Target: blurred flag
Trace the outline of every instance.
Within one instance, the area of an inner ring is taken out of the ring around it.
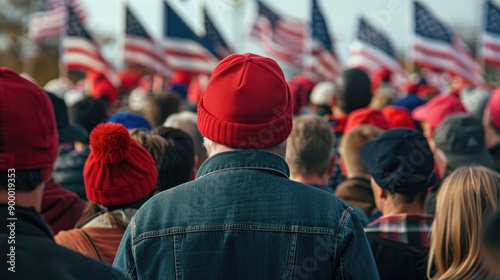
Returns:
[[[72,7],[79,18],[84,22],[87,17],[84,7],[81,4],[79,0],[49,0],[41,2],[42,10],[31,15],[28,25],[28,34],[31,39],[35,41],[57,36],[63,33],[66,16],[66,3]]]
[[[62,44],[62,63],[68,70],[92,71],[97,73],[101,73],[112,83],[117,86],[119,82],[113,67],[102,57],[99,45],[95,42],[84,26],[74,10],[69,6],[67,6],[66,31]]]
[[[417,65],[429,68],[433,70],[448,72],[463,79],[473,85],[478,85],[483,84],[482,69],[471,54],[470,50],[464,41],[425,7],[416,0],[414,3],[414,45],[413,60]]]
[[[364,18],[360,18],[356,38],[350,47],[350,65],[353,67],[358,67],[364,69],[372,78],[385,69],[391,73],[391,81],[393,86],[399,89],[403,88],[407,79],[407,74],[406,72],[397,60],[392,44],[386,36],[368,23]]]
[[[143,66],[160,74],[166,77],[170,77],[171,73],[167,66],[166,60],[162,54],[161,46],[149,34],[138,20],[137,18],[132,12],[129,7],[126,7],[126,24],[125,28],[126,32],[124,48],[124,58],[126,63],[130,65],[138,65]]]
[[[276,13],[260,1],[257,1],[259,9],[257,17],[253,25],[251,37],[260,41],[262,47],[267,54],[295,68],[302,69],[304,65],[303,59],[305,52],[305,42],[307,35],[308,26],[306,22],[289,17],[281,17]]]
[[[320,80],[333,81],[340,71],[340,66],[339,61],[335,53],[334,46],[328,30],[327,25],[319,6],[316,0],[312,0],[312,19],[311,24],[312,46],[311,50],[312,52],[312,59],[311,64],[307,66],[312,70],[313,78]]]
[[[201,38],[193,32],[190,28],[175,12],[165,1],[164,4],[164,31],[163,46],[168,65],[174,70],[180,70],[198,73],[211,73],[218,62],[218,55],[211,41],[206,37]]]
[[[500,67],[500,8],[490,1],[485,1],[486,6],[484,12],[484,24],[483,24],[480,36],[480,45],[479,49],[480,57],[487,63],[491,64],[495,66]]]
[[[234,53],[233,49],[228,45],[220,33],[211,19],[205,6],[204,15],[206,35],[207,39],[211,41],[211,42],[214,47],[219,59],[222,59],[231,54]]]

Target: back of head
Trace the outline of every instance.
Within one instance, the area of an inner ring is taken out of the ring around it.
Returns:
[[[300,175],[305,176],[311,175],[320,176],[324,175],[328,168],[332,156],[332,151],[335,140],[331,128],[327,122],[316,116],[308,115],[306,116],[300,116],[294,119],[293,124],[293,128],[287,142],[286,160],[290,168],[292,176]]]
[[[343,71],[337,78],[335,82],[336,93],[335,96],[335,104],[343,113],[348,114],[357,109],[367,107],[370,103],[372,95],[370,79],[366,73],[360,69],[354,68]]]
[[[2,180],[1,188],[7,190],[8,174],[15,169],[16,192],[30,192],[42,183],[43,179],[49,179],[58,151],[58,135],[54,112],[50,99],[41,88],[22,77],[17,73],[7,68],[0,67],[0,172]],[[42,169],[47,169],[47,174],[42,174]]]
[[[177,128],[182,130],[190,135],[193,141],[195,152],[198,156],[199,160],[202,161],[206,156],[206,151],[203,145],[203,138],[198,129],[197,121],[198,123],[197,114],[189,111],[182,111],[184,112],[177,113],[170,115],[167,119],[163,124],[164,127],[168,127]]]
[[[480,252],[480,247],[482,232],[482,225],[486,217],[499,207],[500,203],[500,175],[484,167],[474,166],[472,167],[462,167],[456,170],[445,179],[437,195],[436,209],[438,209],[432,228],[429,266],[428,271],[434,263],[436,270],[436,275],[440,279],[477,279],[484,274]]]
[[[222,60],[215,68],[211,79],[198,104],[198,126],[201,134],[213,142],[232,148],[241,149],[263,149],[275,146],[285,141],[292,128],[292,98],[282,70],[274,60],[254,54],[233,54]]]
[[[163,93],[156,95],[149,96],[144,109],[144,116],[149,122],[153,128],[157,127],[163,124],[166,119],[172,114],[180,111],[182,103],[182,97],[178,94],[174,92],[169,93]]]
[[[107,117],[106,106],[102,100],[98,100],[91,97],[87,97],[82,100],[72,105],[69,109],[69,114],[70,122],[78,124],[83,126],[87,131],[89,135],[95,127],[99,124],[105,121]]]
[[[382,134],[383,130],[377,127],[369,125],[361,125],[353,129],[343,136],[340,144],[339,151],[344,166],[347,170],[347,176],[354,174],[368,174],[369,172],[366,167],[363,163],[360,156],[360,151],[363,145],[370,141],[374,140]]]
[[[470,115],[460,114],[456,114],[446,117],[436,130],[434,137],[437,149],[445,154],[449,171],[452,171],[458,167],[464,165],[476,164],[491,168],[494,168],[494,162],[485,145],[485,135],[484,128],[480,120]]]
[[[185,132],[179,129],[168,127],[161,127],[155,130],[155,134],[160,136],[166,141],[164,156],[163,154],[163,159],[159,168],[158,182],[156,190],[158,192],[169,189],[175,186],[179,185],[188,181],[193,173],[194,161],[194,148],[191,136]]]
[[[371,107],[378,110],[382,110],[382,109],[396,100],[397,96],[395,90],[389,87],[383,87],[379,88],[374,92],[373,97],[371,101],[370,106]]]
[[[485,254],[486,267],[492,275],[500,276],[500,268],[497,266],[500,261],[500,239],[498,238],[500,235],[500,212],[497,208],[497,211],[489,216],[483,228],[482,243]]]

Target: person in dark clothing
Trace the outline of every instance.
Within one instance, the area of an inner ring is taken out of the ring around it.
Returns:
[[[58,150],[58,135],[54,113],[49,97],[36,85],[28,81],[10,69],[0,67],[0,139],[0,213],[0,217],[7,225],[0,228],[0,261],[3,265],[0,271],[0,279],[100,279],[104,280],[115,279],[123,279],[120,273],[101,263],[64,248],[55,243],[51,231],[40,214],[45,181],[50,180]]]
[[[433,219],[433,217],[424,213],[424,203],[427,187],[434,183],[435,179],[433,155],[425,138],[422,133],[408,129],[393,129],[384,133],[376,139],[365,144],[362,148],[360,154],[363,162],[371,174],[371,183],[376,205],[382,216],[370,223],[365,229],[368,238],[377,264],[381,279],[424,279],[426,274],[426,251],[429,246],[428,236]]]

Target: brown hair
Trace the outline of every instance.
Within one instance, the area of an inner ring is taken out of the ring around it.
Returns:
[[[292,174],[307,175],[311,174],[318,175],[323,175],[328,168],[332,155],[332,150],[335,139],[330,126],[326,121],[316,116],[309,115],[307,116],[300,116],[294,119],[292,131],[287,141],[286,160],[290,168]]]
[[[340,144],[339,151],[343,162],[348,174],[358,174],[369,173],[366,167],[363,163],[360,156],[360,151],[363,145],[368,142],[375,139],[380,136],[384,132],[380,128],[370,125],[361,125],[351,130],[345,135],[343,137]]]
[[[135,129],[130,131],[130,135],[132,139],[133,139],[143,147],[150,153],[154,160],[156,164],[157,171],[159,172],[163,161],[166,148],[166,141],[161,136],[149,133],[149,131],[142,129]]]
[[[396,93],[390,88],[383,87],[376,90],[372,98],[371,102],[369,106],[377,110],[381,110],[386,106],[392,103],[396,98]]]
[[[456,170],[445,179],[437,195],[436,208],[436,215],[431,230],[429,258],[427,273],[430,279],[431,270],[434,265],[436,272],[432,279],[476,279],[485,275],[484,262],[480,253],[482,230],[482,225],[486,217],[499,207],[500,201],[500,175],[495,172],[484,167],[474,166],[470,167],[462,167]]]
[[[156,95],[149,96],[146,104],[144,110],[144,116],[150,123],[154,127],[160,126],[171,114],[179,112],[182,101],[182,97],[178,94],[174,92],[170,93],[163,93]]]

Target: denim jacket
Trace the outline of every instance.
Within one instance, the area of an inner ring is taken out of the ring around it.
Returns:
[[[132,220],[123,237],[113,265],[130,279],[379,279],[377,268],[361,224],[351,208],[334,196],[310,186],[288,180],[289,170],[287,164],[280,156],[268,152],[252,150],[237,150],[217,154],[209,158],[201,167],[195,180],[158,194],[143,205]]]

